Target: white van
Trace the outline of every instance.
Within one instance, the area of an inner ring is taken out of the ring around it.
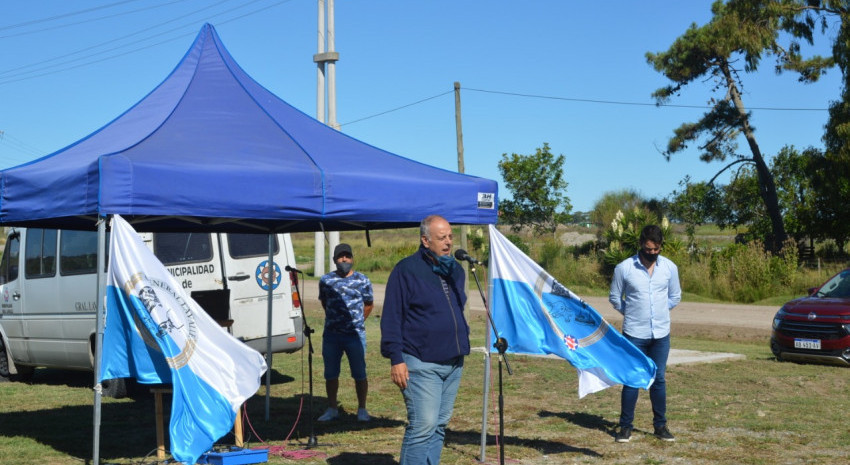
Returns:
[[[49,367],[83,370],[93,370],[97,299],[97,232],[30,228],[9,228],[5,248],[0,265],[0,381],[16,374],[24,380],[31,376],[35,367]],[[196,233],[144,233],[140,235],[183,288],[216,320],[236,337],[263,354],[267,351],[268,286],[273,287],[272,352],[295,352],[303,346],[303,317],[297,290],[293,284],[294,272],[282,273],[287,266],[296,267],[290,235],[284,234],[274,235],[274,274],[268,268],[269,235]],[[107,395],[120,396],[125,388],[121,382],[106,386]]]

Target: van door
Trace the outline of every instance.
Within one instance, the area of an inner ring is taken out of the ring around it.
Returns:
[[[59,294],[57,270],[58,229],[27,228],[24,244],[24,279],[20,289],[24,300],[22,332],[29,351],[29,358],[26,362],[42,366],[65,366],[66,350],[64,343],[66,339],[65,328],[61,320],[64,312],[59,309]]]
[[[153,233],[153,251],[158,258],[186,292],[194,297],[195,292],[203,291],[220,290],[224,288],[224,280],[220,259],[217,235],[204,232],[194,232],[190,233]],[[229,318],[226,312],[221,315],[211,315],[216,321]],[[209,314],[210,312],[200,299],[196,299]]]
[[[19,361],[29,361],[29,355],[27,346],[24,342],[23,320],[22,316],[23,298],[20,287],[21,279],[19,279],[20,263],[20,252],[21,236],[19,231],[13,229],[7,237],[2,259],[0,263],[0,324],[5,334],[9,352]]]
[[[300,309],[293,309],[289,274],[283,271],[287,265],[295,266],[291,242],[288,235],[274,235],[273,245],[274,267],[269,266],[269,237],[266,235],[229,233],[224,236],[226,253],[224,257],[225,274],[231,295],[231,306],[230,311],[233,321],[232,334],[263,354],[267,351],[268,313],[268,291],[270,286],[273,291],[272,335],[272,352],[290,352],[300,349],[301,343]]]
[[[62,331],[62,343],[64,347],[66,368],[83,369],[91,369],[94,364],[94,334],[96,330],[97,292],[97,255],[98,233],[94,231],[61,230],[59,241],[59,265],[57,313],[57,323],[61,323]]]

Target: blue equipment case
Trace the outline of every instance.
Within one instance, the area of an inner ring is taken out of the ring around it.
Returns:
[[[197,463],[200,464],[223,465],[238,465],[264,463],[268,461],[268,450],[262,449],[257,450],[245,449],[233,446],[226,452],[207,452],[200,457]]]

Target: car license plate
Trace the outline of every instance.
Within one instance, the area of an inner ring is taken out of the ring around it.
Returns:
[[[794,347],[802,349],[810,349],[821,350],[821,340],[817,339],[810,339],[794,338]]]

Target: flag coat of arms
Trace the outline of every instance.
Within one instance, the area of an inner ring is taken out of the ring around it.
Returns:
[[[113,218],[107,277],[107,300],[100,380],[133,377],[145,384],[171,383],[173,387],[172,407],[169,430],[171,454],[177,460],[192,464],[218,440],[232,429],[237,411],[245,400],[256,393],[266,366],[263,356],[226,332],[188,295],[124,219],[116,214]]]
[[[579,397],[619,384],[647,390],[654,380],[656,365],[613,327],[593,308],[557,281],[500,233],[494,225],[490,225],[490,259],[489,263],[491,311],[495,326],[500,336],[509,343],[508,352],[544,355],[552,354],[562,357],[577,369],[579,377]]]

